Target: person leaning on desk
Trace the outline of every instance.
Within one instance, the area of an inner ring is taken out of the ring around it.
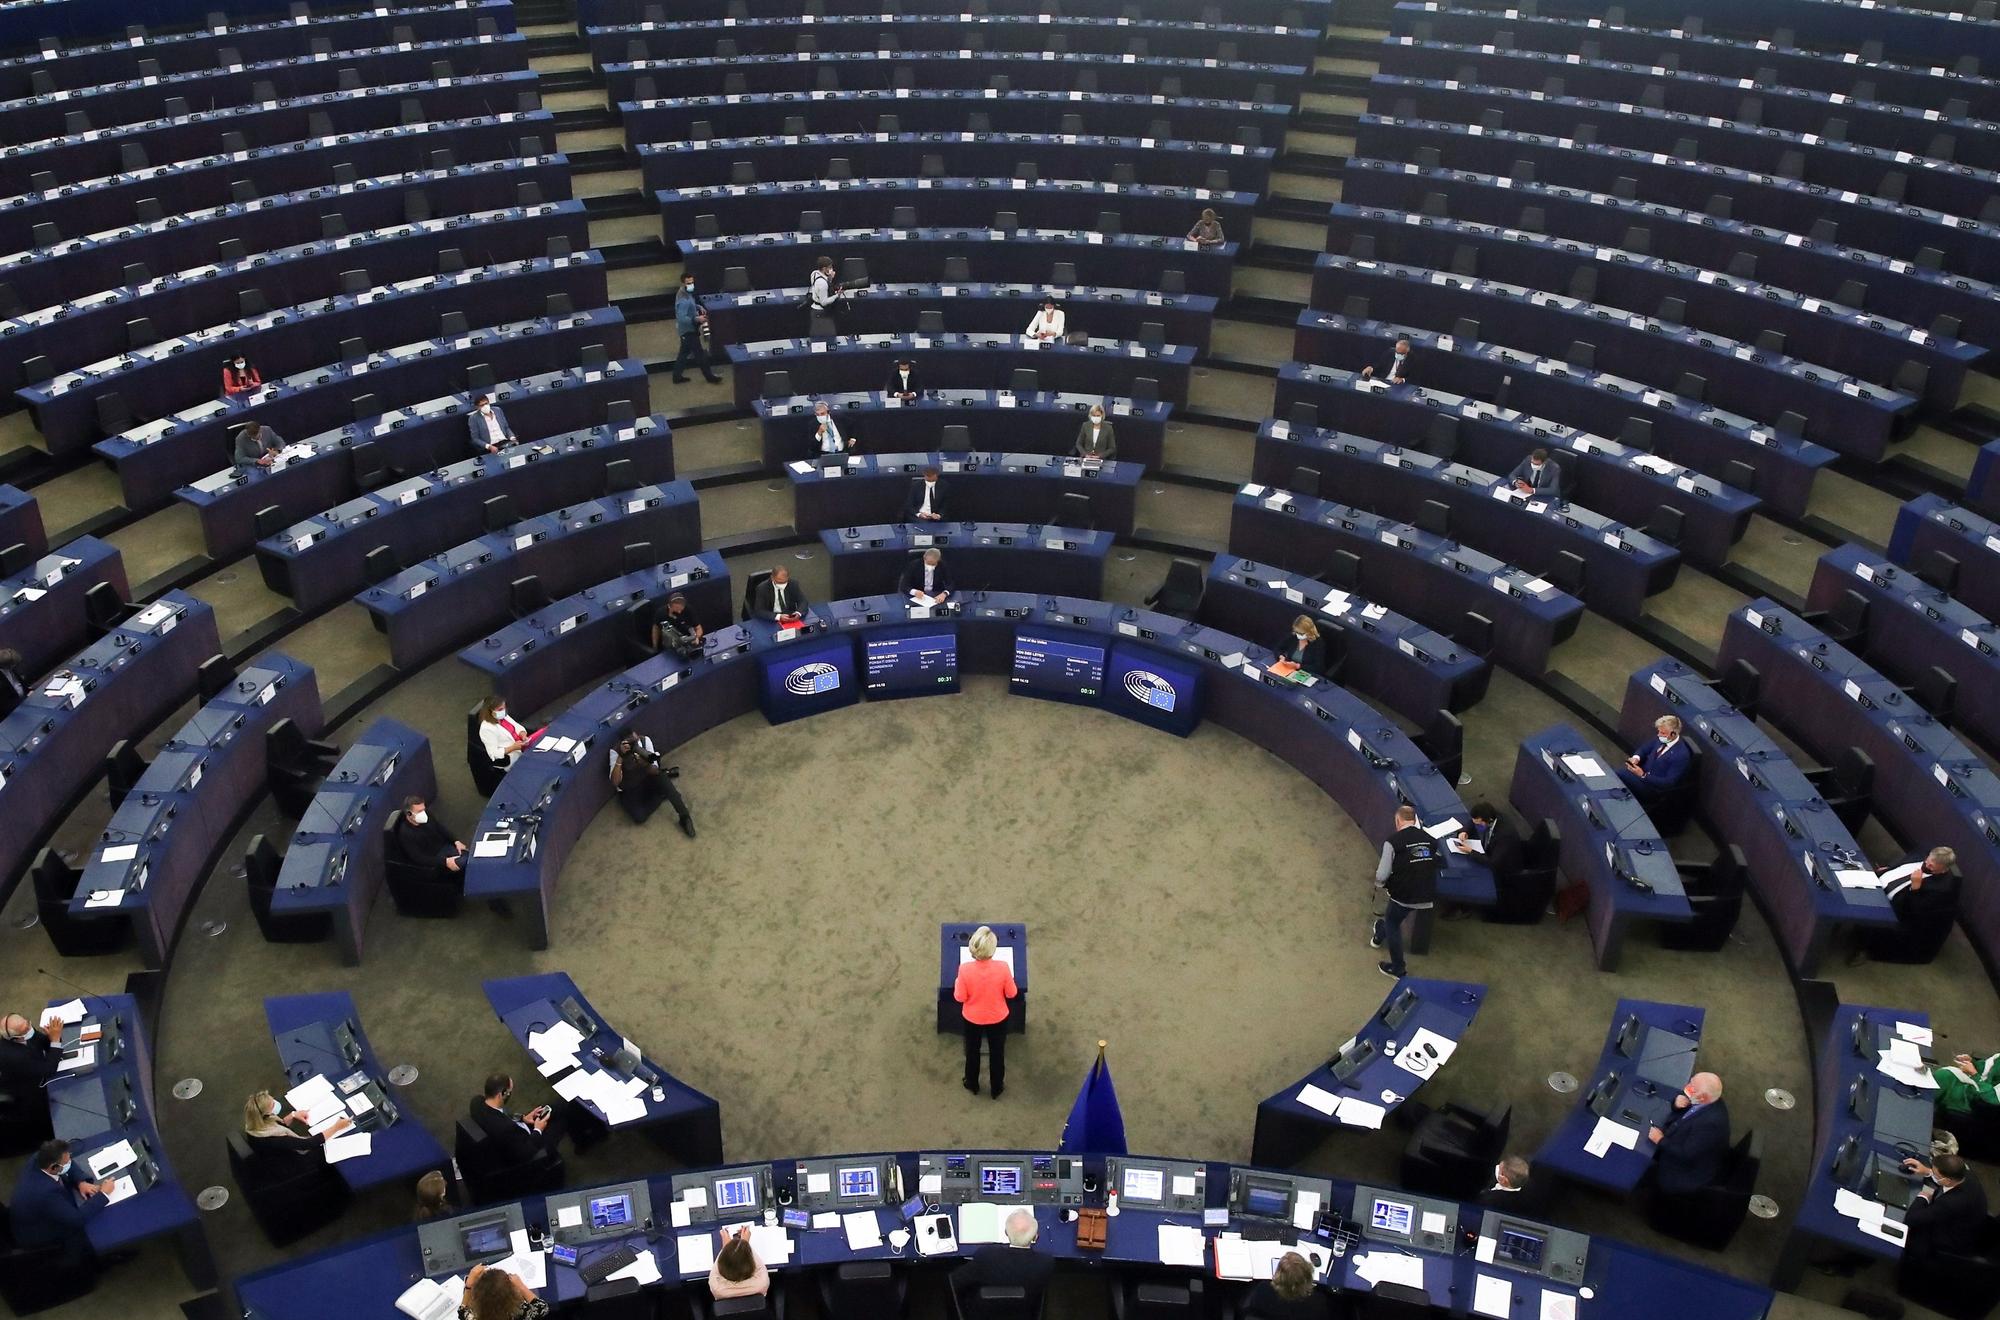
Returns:
[[[296,1110],[281,1117],[282,1105],[267,1091],[258,1091],[245,1100],[243,1136],[257,1159],[293,1159],[303,1157],[320,1158],[326,1137],[339,1135],[353,1125],[351,1119],[342,1117],[320,1134],[308,1132],[308,1114]]]
[[[1694,1074],[1674,1101],[1672,1110],[1662,1125],[1649,1128],[1647,1136],[1657,1149],[1648,1174],[1657,1191],[1671,1195],[1691,1194],[1711,1184],[1723,1168],[1730,1146],[1730,1122],[1727,1108],[1722,1099],[1722,1083],[1717,1075],[1705,1072]]]
[[[1240,1314],[1247,1320],[1332,1320],[1335,1312],[1331,1295],[1317,1287],[1310,1262],[1297,1252],[1288,1252],[1277,1261],[1270,1280],[1259,1281],[1245,1299]]]
[[[948,569],[943,565],[941,551],[933,547],[924,551],[921,557],[910,562],[901,573],[898,591],[908,597],[912,605],[935,606],[944,604],[950,597],[954,584]]]
[[[685,595],[673,591],[654,612],[651,631],[652,645],[655,651],[673,650],[677,653],[699,652],[705,640],[705,629],[687,610]]]
[[[52,1017],[47,1025],[38,1029],[26,1016],[11,1014],[0,1020],[0,1083],[39,1088],[56,1076],[63,1057],[59,1044],[64,1024],[60,1017]]]
[[[232,396],[252,391],[262,386],[261,373],[243,356],[239,354],[223,366],[221,376],[222,393],[226,396]]]
[[[1071,451],[1074,456],[1087,459],[1110,460],[1116,456],[1115,428],[1107,421],[1102,404],[1092,404],[1086,421],[1081,424]]]
[[[1920,862],[1887,872],[1884,892],[1897,919],[1895,927],[1863,933],[1860,945],[1849,960],[1851,966],[1871,959],[1894,963],[1927,963],[1932,961],[1955,921],[1959,910],[1960,880],[1954,869],[1957,859],[1954,849],[1942,846],[1931,849]]]
[[[956,1269],[951,1276],[952,1289],[962,1300],[982,1287],[1021,1287],[1025,1295],[1025,1315],[1040,1314],[1041,1296],[1054,1269],[1054,1257],[1034,1251],[1039,1226],[1031,1210],[1016,1209],[1008,1215],[1004,1225],[1006,1245],[990,1243],[979,1248],[967,1263]]]
[[[1018,989],[1010,966],[996,957],[999,942],[991,927],[981,925],[968,940],[969,960],[960,964],[954,986],[954,998],[962,1007],[965,1054],[964,1088],[976,1095],[979,1089],[980,1046],[983,1039],[990,1051],[991,1098],[998,1099],[1004,1091],[1006,1022],[1011,1013],[1006,1001],[1018,997]],[[981,1282],[1007,1283],[1018,1280],[988,1279]]]
[[[1395,341],[1391,358],[1384,371],[1383,378],[1390,384],[1401,384],[1406,382],[1411,350],[1411,341],[1406,337],[1400,337]],[[1365,379],[1372,379],[1376,374],[1374,366],[1363,366],[1361,376]]]
[[[1288,677],[1302,670],[1311,675],[1318,675],[1325,670],[1326,644],[1313,620],[1302,613],[1294,619],[1289,634],[1276,649],[1279,661],[1272,666],[1272,672],[1282,677]]]
[[[238,466],[270,467],[285,443],[275,430],[253,419],[237,431],[233,452],[233,461]]]
[[[134,1253],[124,1252],[100,1261],[88,1239],[87,1224],[109,1204],[104,1185],[86,1180],[73,1163],[70,1144],[58,1138],[42,1142],[18,1179],[10,1207],[14,1245],[23,1248],[56,1247],[62,1251],[57,1267],[70,1270],[130,1259]]]
[[[753,612],[760,617],[776,620],[803,614],[810,606],[804,589],[791,581],[788,568],[780,564],[772,570],[768,578],[757,587],[753,597]]]
[[[1066,315],[1055,298],[1049,297],[1043,300],[1039,309],[1024,332],[1024,336],[1038,340],[1059,340],[1064,337],[1066,328]]]
[[[460,1320],[543,1320],[551,1314],[548,1303],[539,1298],[521,1279],[505,1270],[476,1263],[468,1273],[457,1314]]]
[[[1537,447],[1509,473],[1510,488],[1522,494],[1558,495],[1561,489],[1562,472],[1561,465],[1551,460],[1548,449]]]
[[[712,1265],[708,1283],[712,1297],[717,1300],[738,1297],[767,1295],[770,1283],[767,1267],[757,1256],[749,1239],[749,1229],[746,1224],[727,1236]]]
[[[1211,208],[1204,208],[1195,224],[1187,234],[1187,240],[1195,243],[1202,248],[1209,248],[1223,245],[1225,241],[1223,229],[1216,212]]]

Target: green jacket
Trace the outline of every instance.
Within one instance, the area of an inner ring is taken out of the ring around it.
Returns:
[[[1996,1093],[1996,1083],[2000,1083],[2000,1053],[1975,1062],[1974,1076],[1970,1080],[1954,1066],[1942,1065],[1933,1069],[1932,1075],[1941,1088],[1935,1102],[1938,1108],[1948,1112],[1966,1114],[1971,1112],[1975,1104],[2000,1105],[2000,1093]]]

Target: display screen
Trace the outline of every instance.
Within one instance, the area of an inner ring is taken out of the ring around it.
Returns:
[[[947,693],[959,690],[959,674],[955,632],[929,632],[911,633],[871,633],[863,639],[865,693],[871,698]]]
[[[1284,1218],[1289,1217],[1290,1195],[1286,1188],[1266,1186],[1251,1185],[1246,1188],[1243,1210],[1245,1214],[1261,1217]]]
[[[788,646],[760,657],[762,708],[768,720],[774,725],[846,705],[857,701],[853,647],[849,638],[843,637],[831,644]]]
[[[1200,671],[1194,666],[1143,647],[1120,643],[1113,648],[1106,674],[1106,707],[1124,716],[1182,736],[1190,734],[1200,718]]]
[[[1020,1167],[1011,1165],[981,1165],[980,1170],[980,1191],[983,1196],[1016,1196],[1020,1194],[1022,1177]]]
[[[1413,1208],[1412,1204],[1377,1198],[1373,1202],[1370,1217],[1370,1224],[1373,1229],[1398,1236],[1408,1237],[1411,1231]]]
[[[1164,1185],[1164,1171],[1157,1169],[1148,1169],[1127,1167],[1123,1172],[1121,1195],[1133,1199],[1157,1202],[1163,1199]]]
[[[632,1201],[629,1192],[620,1194],[588,1198],[588,1210],[590,1227],[595,1230],[617,1227],[632,1223]]]
[[[485,1221],[461,1226],[461,1247],[464,1256],[468,1261],[487,1256],[511,1254],[510,1236],[507,1222],[503,1220]]]
[[[1547,1239],[1541,1234],[1509,1226],[1503,1226],[1500,1230],[1494,1254],[1499,1259],[1530,1268],[1539,1268],[1542,1262]]]
[[[1103,692],[1106,649],[1082,639],[1080,635],[1066,636],[1043,632],[1020,631],[1016,634],[1010,685],[1013,691],[1060,700],[1095,703]]]
[[[714,1203],[717,1210],[735,1210],[755,1207],[757,1203],[756,1180],[750,1176],[734,1176],[715,1180],[714,1186]]]
[[[841,1199],[874,1198],[879,1196],[878,1168],[870,1167],[842,1168],[837,1171],[837,1194]]]

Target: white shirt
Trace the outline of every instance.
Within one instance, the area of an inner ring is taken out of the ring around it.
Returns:
[[[830,412],[824,415],[815,415],[819,428],[816,433],[821,454],[839,454],[845,451],[845,441],[833,417]]]
[[[933,586],[934,582],[935,566],[925,563],[924,568],[923,590],[926,595],[934,594]]]
[[[486,411],[479,414],[486,429],[487,443],[493,445],[499,445],[504,438],[497,412],[491,411]]]
[[[1387,371],[1387,378],[1392,381],[1400,382],[1408,360],[1407,355],[1399,355],[1393,354]]]
[[[504,717],[495,721],[482,721],[479,726],[479,734],[482,745],[490,759],[511,764],[519,757],[519,750],[509,751],[510,744],[525,738],[526,730],[509,718]]]
[[[936,483],[932,481],[925,481],[924,490],[919,510],[920,514],[928,515],[932,513],[932,501]]]
[[[1066,320],[1064,311],[1058,308],[1051,312],[1045,309],[1039,311],[1031,321],[1026,333],[1033,336],[1063,337]]]
[[[832,289],[833,279],[823,272],[815,270],[811,278],[811,300],[815,306],[825,307],[832,304],[839,296]]]
[[[899,384],[894,394],[914,393],[910,385],[910,371],[899,368],[897,374]]]
[[[773,605],[774,613],[781,615],[788,612],[787,605],[789,583],[780,584],[773,581]]]

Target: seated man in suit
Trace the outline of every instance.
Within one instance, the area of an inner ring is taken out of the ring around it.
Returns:
[[[1471,856],[1486,865],[1493,875],[1497,891],[1504,892],[1525,868],[1525,846],[1517,830],[1501,816],[1497,808],[1489,801],[1482,800],[1470,806],[1471,824],[1446,845],[1451,852]],[[1462,920],[1478,914],[1476,909],[1460,905],[1449,905],[1443,914],[1446,920]]]
[[[823,457],[842,455],[850,448],[825,399],[814,403],[814,426],[812,437],[815,452]]]
[[[1246,1320],[1331,1320],[1335,1313],[1333,1298],[1330,1293],[1317,1287],[1310,1262],[1298,1252],[1288,1252],[1276,1262],[1270,1279],[1258,1282],[1246,1298],[1240,1313]]]
[[[1559,464],[1551,460],[1547,449],[1538,447],[1510,473],[1509,480],[1514,491],[1527,495],[1558,496],[1561,489],[1562,470]]]
[[[473,1099],[470,1106],[471,1117],[492,1145],[495,1163],[516,1167],[540,1159],[559,1160],[557,1147],[562,1135],[562,1122],[550,1105],[542,1105],[522,1115],[511,1114],[505,1107],[514,1090],[513,1078],[505,1073],[493,1073],[485,1079],[481,1096]]]
[[[941,521],[946,517],[938,467],[926,467],[920,478],[911,482],[904,509],[904,521]]]
[[[251,466],[270,467],[285,443],[275,430],[252,419],[237,432],[233,452],[234,463],[238,466]]]
[[[1908,1157],[1902,1167],[1927,1179],[1904,1214],[1908,1235],[1904,1253],[1912,1265],[1941,1253],[1976,1255],[1983,1243],[1988,1213],[1986,1194],[1962,1155],[1938,1155],[1932,1164]]]
[[[1087,419],[1080,427],[1072,449],[1072,456],[1086,459],[1111,460],[1116,456],[1115,428],[1108,422],[1102,404],[1092,404]]]
[[[22,670],[23,661],[19,652],[11,648],[0,648],[0,719],[3,719],[17,708],[29,690],[28,680]]]
[[[1663,1125],[1650,1128],[1647,1137],[1658,1147],[1650,1171],[1655,1189],[1666,1194],[1689,1194],[1710,1185],[1722,1170],[1730,1145],[1730,1123],[1726,1106],[1722,1100],[1722,1083],[1717,1075],[1705,1072],[1694,1075],[1673,1102],[1674,1108]]]
[[[59,1044],[64,1024],[61,1018],[52,1018],[46,1027],[38,1029],[26,1016],[11,1014],[0,1020],[0,1083],[11,1083],[24,1087],[41,1087],[56,1075],[63,1056]]]
[[[791,581],[788,568],[781,565],[772,570],[770,577],[758,586],[753,597],[753,612],[757,617],[775,620],[791,615],[803,614],[809,607],[808,599],[802,587]]]
[[[884,386],[884,393],[907,403],[917,399],[922,388],[915,378],[913,361],[907,357],[902,357],[895,362]]]
[[[1680,786],[1692,768],[1694,754],[1681,739],[1681,721],[1677,716],[1665,715],[1655,721],[1656,738],[1637,749],[1616,772],[1618,778],[1644,803],[1648,804],[1666,797]]]
[[[72,1161],[70,1143],[54,1138],[41,1144],[17,1181],[10,1207],[12,1235],[17,1246],[27,1248],[54,1246],[60,1248],[59,1268],[70,1269],[86,1268],[97,1264],[87,1233],[87,1223],[107,1206],[107,1187],[85,1180]]]
[[[1391,359],[1385,366],[1384,379],[1391,384],[1399,384],[1406,383],[1412,342],[1407,338],[1399,338],[1395,343]],[[1361,373],[1364,379],[1373,378],[1376,374],[1373,366],[1364,366]]]
[[[470,443],[476,453],[497,453],[503,448],[516,442],[517,438],[503,411],[487,394],[481,393],[475,399],[475,405],[467,420]]]
[[[1025,1291],[1028,1314],[1038,1313],[1042,1294],[1054,1267],[1053,1257],[1034,1251],[1039,1226],[1031,1210],[1017,1209],[1008,1215],[1005,1224],[1006,1245],[990,1244],[980,1247],[968,1262],[952,1272],[951,1283],[963,1306],[970,1307],[977,1289],[983,1286],[1019,1286]]]
[[[1887,881],[1884,892],[1898,920],[1893,928],[1865,932],[1860,948],[1849,962],[1857,964],[1871,957],[1884,962],[1909,963],[1930,962],[1955,920],[1959,909],[1960,879],[1954,872],[1956,853],[1952,848],[1942,846],[1931,849],[1914,869]]]
[[[1530,1183],[1531,1169],[1527,1160],[1519,1155],[1507,1155],[1494,1167],[1494,1184],[1479,1195],[1478,1202],[1482,1207],[1505,1210],[1520,1214],[1534,1213],[1526,1194]]]
[[[453,837],[447,828],[430,817],[425,799],[418,795],[407,797],[391,834],[400,860],[414,867],[427,868],[432,879],[463,890],[466,843]]]
[[[913,605],[934,606],[945,604],[953,589],[953,583],[948,570],[943,566],[941,551],[934,547],[926,550],[920,559],[909,563],[901,575],[898,590],[907,596]]]

